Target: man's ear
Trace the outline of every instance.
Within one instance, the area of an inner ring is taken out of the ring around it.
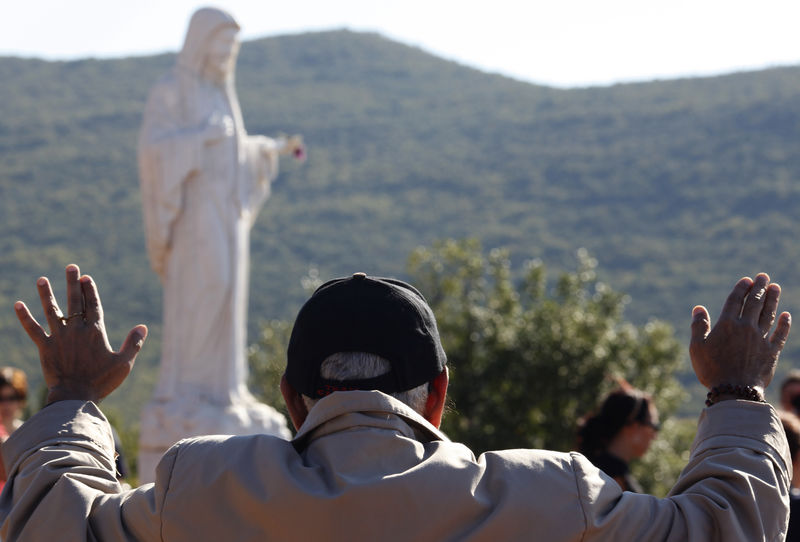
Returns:
[[[284,373],[281,379],[280,385],[280,389],[289,412],[293,425],[297,431],[305,420],[308,414],[307,408],[300,393],[295,390],[289,383]]]
[[[445,365],[445,369],[430,382],[428,397],[425,407],[424,418],[437,428],[440,427],[446,401],[446,396],[449,379],[448,368]]]

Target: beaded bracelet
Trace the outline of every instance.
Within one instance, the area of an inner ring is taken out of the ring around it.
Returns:
[[[707,398],[705,402],[706,406],[709,407],[717,403],[720,395],[731,395],[738,399],[743,399],[752,401],[765,403],[766,401],[759,390],[749,385],[746,386],[726,384],[718,387],[712,387],[707,394]]]

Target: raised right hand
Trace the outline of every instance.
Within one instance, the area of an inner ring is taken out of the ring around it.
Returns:
[[[769,275],[762,273],[756,276],[755,280],[745,277],[739,280],[729,295],[723,307],[718,321],[711,330],[708,310],[702,306],[695,306],[692,312],[690,355],[693,368],[701,384],[709,388],[727,385],[751,386],[762,392],[772,380],[780,353],[787,339],[791,325],[791,315],[785,311],[779,316],[775,330],[770,334],[776,315],[781,290],[779,284],[770,284]]]

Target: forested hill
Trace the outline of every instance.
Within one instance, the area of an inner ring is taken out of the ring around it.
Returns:
[[[728,289],[740,276],[766,270],[785,287],[784,307],[800,309],[800,247],[796,217],[800,201],[800,69],[793,67],[716,77],[564,90],[533,85],[470,69],[373,34],[335,31],[263,39],[244,43],[237,70],[239,96],[249,133],[303,133],[311,153],[305,165],[283,162],[281,175],[252,233],[251,337],[260,319],[292,318],[304,294],[300,280],[313,264],[323,279],[356,271],[403,276],[409,250],[443,237],[479,237],[486,247],[509,246],[515,259],[542,258],[551,270],[573,268],[575,250],[585,246],[599,261],[599,274],[613,287],[632,295],[627,316],[640,323],[651,317],[670,320],[684,337],[692,304],[707,303],[715,316]],[[151,323],[152,334],[127,393],[140,398],[148,394],[159,352],[160,287],[145,254],[136,163],[136,138],[148,89],[174,63],[174,54],[155,57],[59,62],[0,57],[0,338],[4,362],[33,369],[36,355],[13,317],[12,302],[21,297],[38,308],[34,280],[43,273],[55,278],[61,293],[63,265],[75,261],[99,281],[114,345],[134,323]],[[789,339],[794,354],[784,361],[800,365],[800,341]]]

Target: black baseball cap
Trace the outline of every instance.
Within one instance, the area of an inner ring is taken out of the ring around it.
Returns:
[[[294,324],[288,347],[286,377],[290,385],[301,394],[313,398],[320,398],[335,391],[352,390],[378,390],[388,393],[409,390],[432,380],[445,369],[446,360],[433,313],[422,294],[410,284],[392,278],[370,277],[363,273],[356,273],[351,277],[334,279],[320,286],[300,310]],[[323,379],[320,374],[320,366],[328,356],[341,352],[361,352],[375,354],[389,361],[392,367],[389,372],[374,378],[342,381]]]

